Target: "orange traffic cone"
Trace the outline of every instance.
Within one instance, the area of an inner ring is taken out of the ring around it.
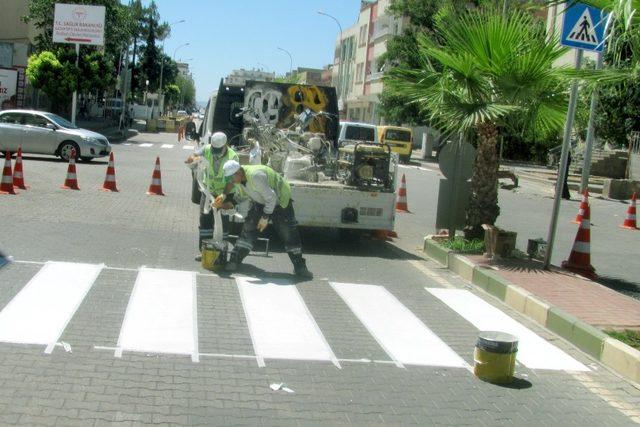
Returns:
[[[111,152],[110,155],[105,180],[101,189],[103,191],[118,192],[120,190],[117,189],[115,173],[114,158],[113,152]]]
[[[584,212],[582,222],[578,230],[570,256],[568,260],[562,263],[562,267],[581,275],[592,279],[596,277],[595,269],[590,262],[590,209],[588,205]]]
[[[408,207],[407,200],[406,183],[406,179],[404,173],[401,180],[401,185],[398,192],[398,196],[396,206],[396,210],[400,212],[409,212]]]
[[[148,195],[157,195],[164,196],[162,188],[161,178],[160,161],[159,157],[157,157],[152,177],[152,182],[147,192]]]
[[[637,195],[634,191],[631,201],[631,203],[627,211],[627,216],[623,223],[619,226],[622,228],[634,230],[637,230],[636,213],[636,203]]]
[[[21,145],[18,149],[15,166],[13,173],[13,186],[20,189],[27,190],[29,187],[25,185],[23,173],[22,152]]]
[[[66,178],[64,183],[61,187],[62,189],[73,190],[80,190],[77,179],[75,159],[76,159],[76,150],[72,148],[71,156],[70,154],[68,169]]]
[[[9,151],[6,151],[5,162],[2,177],[0,183],[0,194],[9,194],[13,195],[17,194],[14,189],[13,182],[11,164],[11,155]]]
[[[582,220],[585,210],[589,205],[588,200],[589,196],[588,189],[586,189],[583,193],[582,199],[581,203],[579,207],[579,211],[576,217],[572,222],[576,224],[581,224]]]

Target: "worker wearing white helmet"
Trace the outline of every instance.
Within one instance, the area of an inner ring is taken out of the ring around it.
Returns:
[[[241,234],[237,240],[226,266],[228,272],[235,272],[243,260],[252,249],[259,232],[263,232],[271,221],[277,233],[283,241],[286,250],[293,264],[295,274],[300,277],[309,279],[313,277],[312,273],[307,269],[306,262],[302,255],[301,241],[291,198],[291,191],[289,183],[282,176],[266,165],[246,165],[242,166],[236,161],[231,160],[224,165],[224,174],[236,187],[235,202],[239,202],[245,199],[251,199],[251,206],[245,220]],[[230,203],[219,200],[217,206],[225,209],[230,207]]]
[[[215,132],[210,138],[209,144],[206,144],[197,149],[187,158],[186,163],[190,164],[194,162],[198,156],[202,157],[206,163],[205,173],[203,182],[212,196],[217,197],[223,195],[226,186],[226,182],[223,169],[226,164],[231,161],[238,162],[238,156],[233,149],[227,146],[227,136],[222,132]],[[214,224],[213,213],[204,205],[206,201],[206,197],[201,197],[200,202],[199,230],[198,249],[200,253],[202,249],[203,240],[212,239]],[[223,234],[225,238],[228,234],[229,220],[228,216],[223,215]],[[197,255],[195,261],[201,261],[201,255]]]

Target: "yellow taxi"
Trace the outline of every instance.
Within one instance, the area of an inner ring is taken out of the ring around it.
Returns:
[[[407,164],[411,159],[412,149],[413,137],[411,128],[390,126],[378,126],[378,139],[381,144],[385,144],[390,146],[392,152],[399,153],[400,161]]]

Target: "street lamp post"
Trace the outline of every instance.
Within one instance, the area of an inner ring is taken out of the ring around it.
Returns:
[[[318,14],[324,16],[328,17],[334,20],[338,26],[340,33],[339,63],[338,74],[338,90],[339,98],[343,98],[344,94],[342,93],[344,92],[343,88],[344,88],[342,72],[343,68],[343,30],[339,20],[335,17],[329,14],[322,11],[317,11]]]
[[[290,77],[292,74],[293,62],[291,53],[287,50],[280,47],[277,47],[277,49],[282,51],[286,53],[289,57],[290,61]]]

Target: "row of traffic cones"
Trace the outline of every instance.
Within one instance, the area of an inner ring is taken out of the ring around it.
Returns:
[[[590,261],[590,207],[588,199],[589,195],[586,189],[583,195],[578,214],[572,222],[580,224],[569,259],[562,263],[562,267],[589,278],[594,279],[596,276],[595,270]],[[634,192],[629,206],[627,210],[627,214],[623,223],[619,226],[625,229],[638,230],[636,219],[636,206],[637,194]]]
[[[24,178],[22,160],[22,150],[20,146],[17,153],[15,167],[14,171],[12,172],[10,152],[6,153],[4,166],[2,176],[0,183],[0,194],[4,194],[17,195],[16,188],[25,190],[29,188],[25,185]],[[64,183],[60,188],[68,190],[80,190],[77,177],[76,166],[76,152],[74,148],[71,153],[66,177]],[[101,190],[109,192],[118,192],[115,173],[114,153],[110,153],[106,176]],[[164,195],[162,188],[160,164],[160,160],[157,156],[152,177],[152,181],[147,192],[150,195]]]

